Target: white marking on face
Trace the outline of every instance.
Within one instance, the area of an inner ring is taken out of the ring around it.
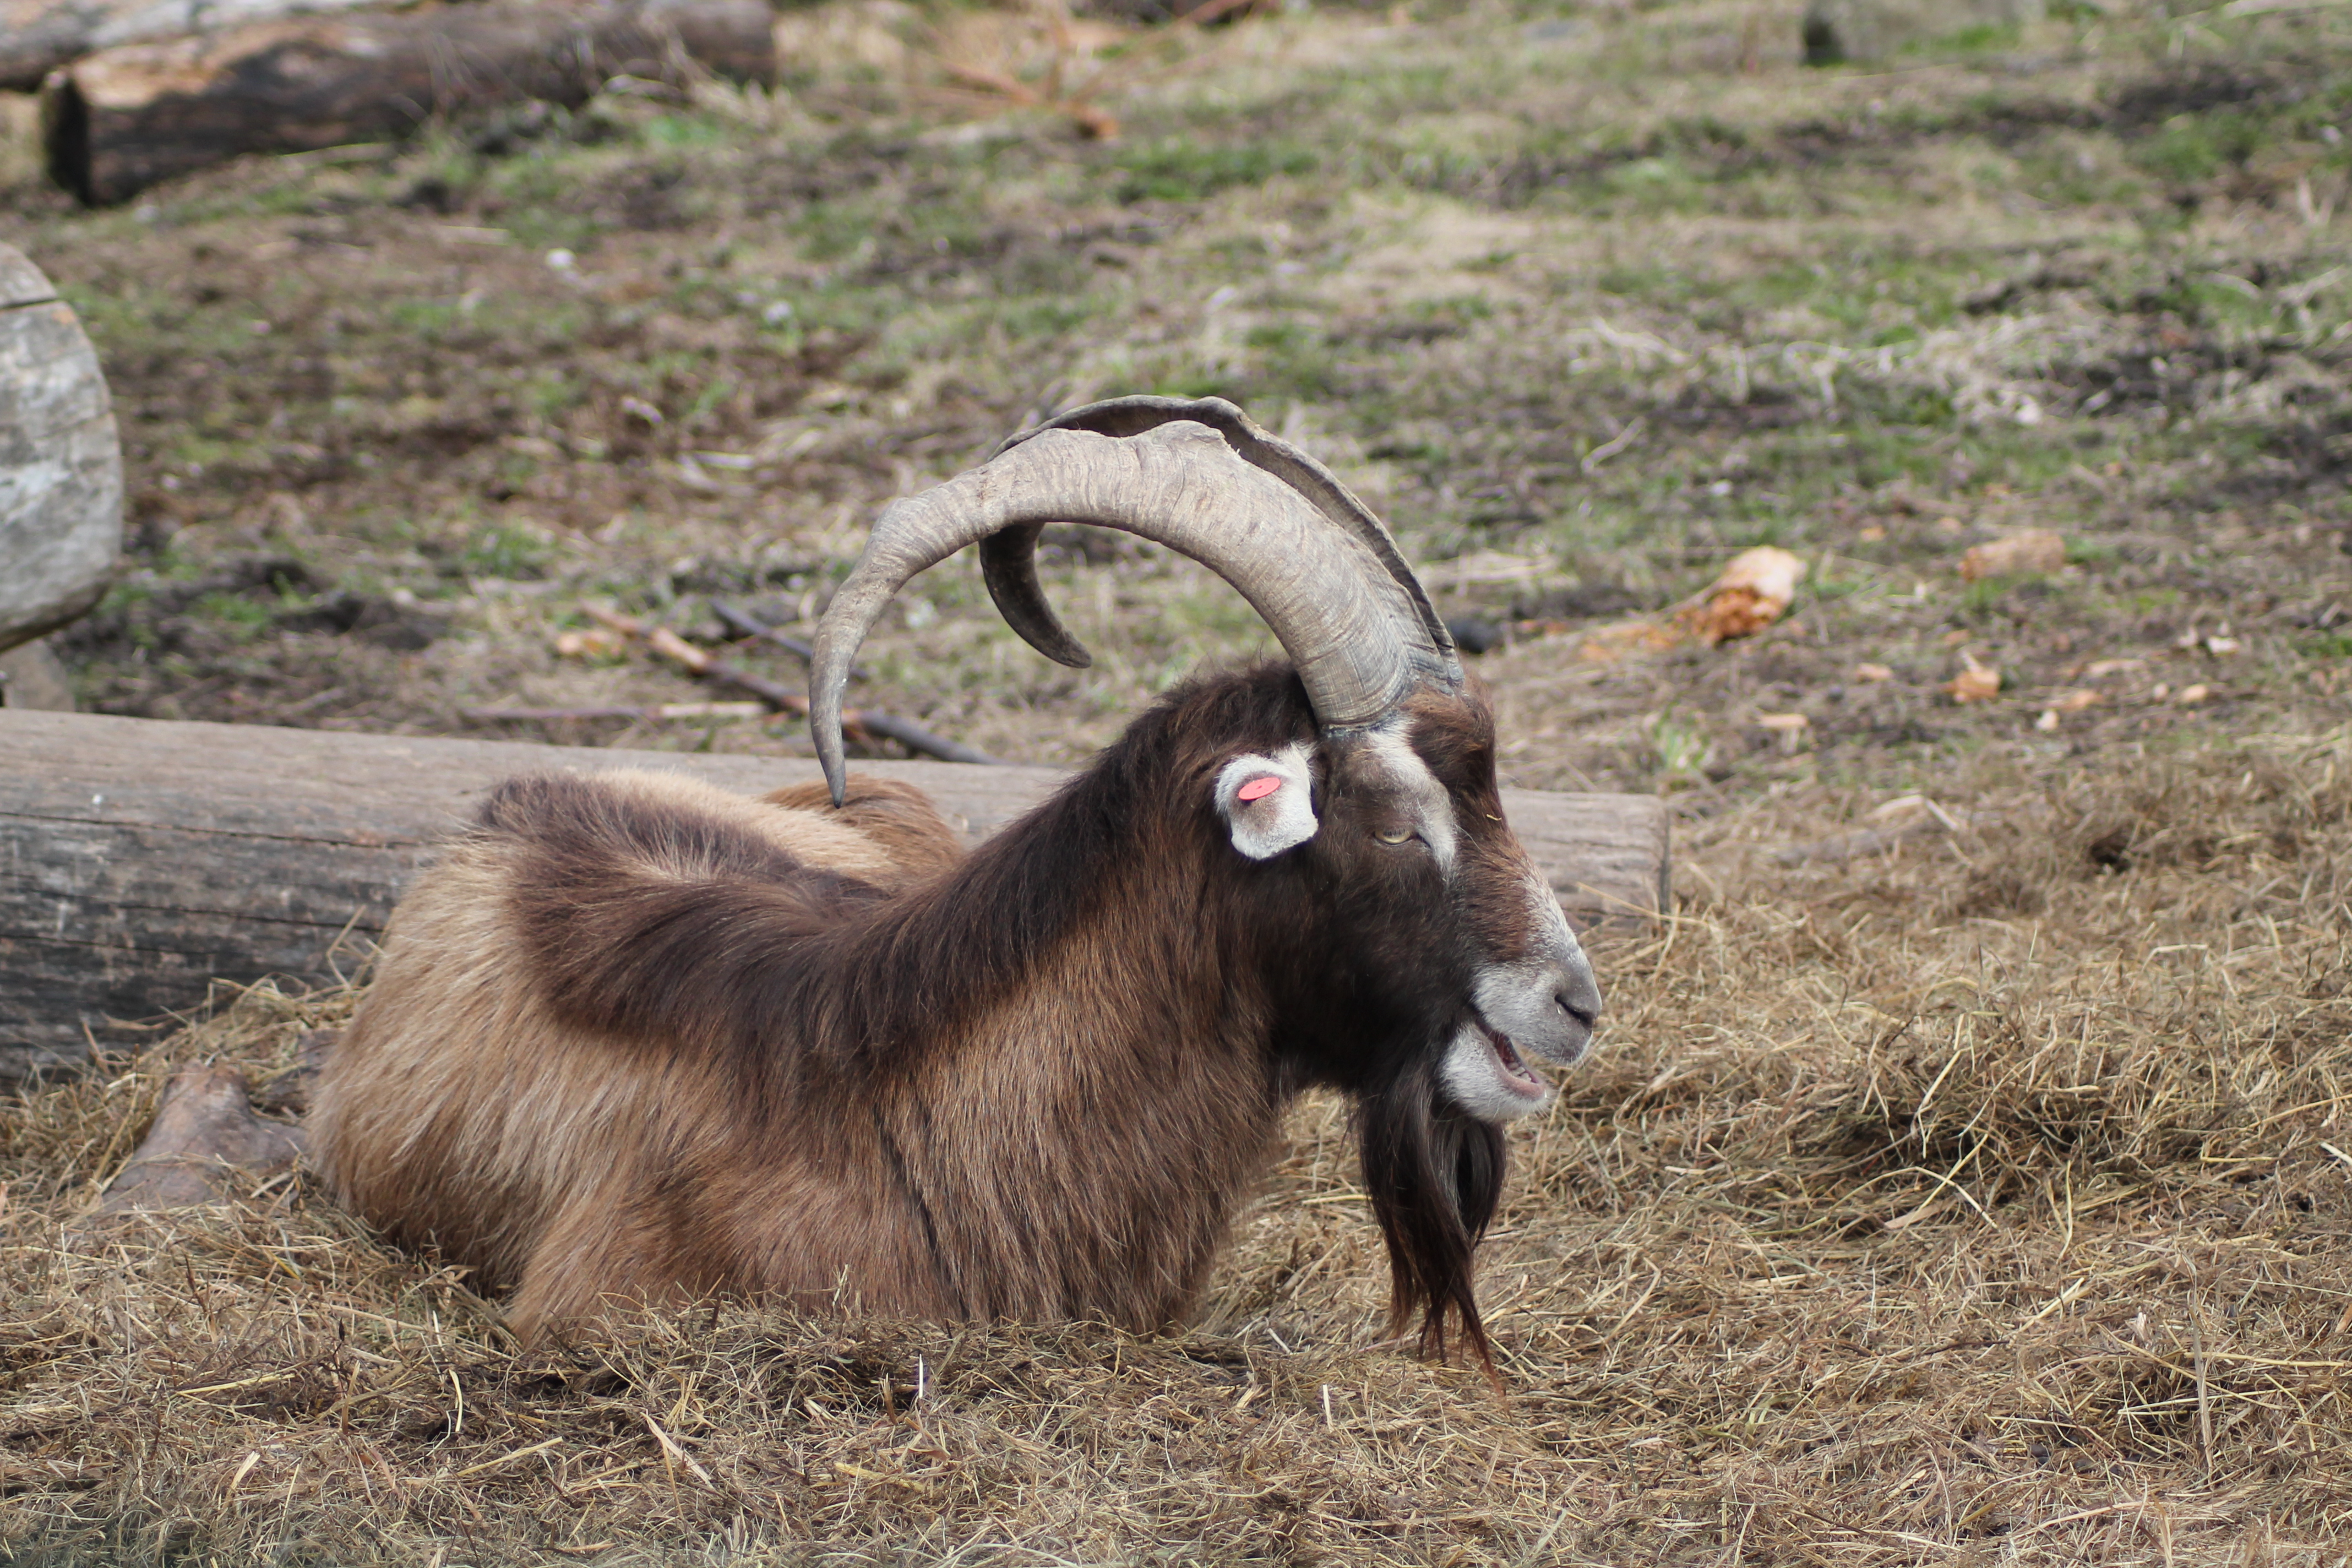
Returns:
[[[1533,1068],[1535,1061],[1563,1068],[1576,1067],[1589,1052],[1601,1000],[1591,967],[1549,888],[1531,871],[1528,876],[1532,936],[1526,957],[1483,966],[1472,984],[1476,1020],[1457,1031],[1441,1068],[1441,1078],[1464,1110],[1486,1121],[1500,1121],[1544,1108],[1553,1092]]]
[[[1581,1060],[1591,1045],[1591,1022],[1600,1011],[1600,994],[1591,966],[1549,889],[1530,873],[1528,895],[1534,935],[1526,956],[1514,962],[1486,966],[1474,983],[1474,1003],[1489,1026],[1509,1037],[1517,1046],[1559,1066],[1572,1067]]]
[[[1265,860],[1309,840],[1319,826],[1312,806],[1309,753],[1304,743],[1293,742],[1272,755],[1247,753],[1230,759],[1218,773],[1213,792],[1214,804],[1226,823],[1234,848],[1250,858]]]
[[[1470,1115],[1487,1122],[1505,1122],[1547,1108],[1555,1097],[1556,1089],[1524,1064],[1507,1065],[1495,1043],[1476,1022],[1463,1025],[1450,1044],[1438,1072],[1450,1099]]]
[[[1415,832],[1420,836],[1442,871],[1450,875],[1456,854],[1457,834],[1450,795],[1406,738],[1402,721],[1393,721],[1364,732],[1360,742],[1378,760],[1379,771],[1402,797]]]

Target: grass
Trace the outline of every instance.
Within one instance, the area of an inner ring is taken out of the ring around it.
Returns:
[[[1514,1134],[1510,1198],[1482,1268],[1510,1395],[1376,1344],[1380,1271],[1338,1105],[1311,1101],[1191,1331],[1139,1342],[1089,1327],[792,1321],[736,1302],[527,1356],[450,1273],[374,1246],[299,1182],[91,1252],[65,1230],[140,1131],[171,1061],[214,1054],[268,1071],[351,1000],[253,992],[116,1070],[29,1095],[0,1114],[0,1554],[24,1561],[497,1562],[2334,1563],[2347,1524],[2345,899],[2352,330],[2352,27],[2335,7],[2245,16],[2105,5],[1873,69],[1797,67],[1795,14],[1700,1],[1606,9],[1422,0],[1394,15],[1330,9],[1063,50],[1037,15],[843,3],[800,14],[785,89],[457,126],[346,166],[254,160],[87,214],[34,185],[18,135],[0,150],[0,232],[58,278],[102,351],[125,433],[131,533],[125,582],[63,645],[88,707],[123,713],[456,733],[468,705],[651,705],[709,695],[642,658],[553,650],[590,602],[648,612],[708,642],[714,594],[804,634],[887,499],[961,469],[1037,414],[1126,390],[1225,395],[1326,460],[1391,520],[1443,608],[1506,632],[1481,659],[1514,783],[1669,794],[1680,860],[1672,921],[1603,952],[1612,1013],[1600,1057],[1543,1124]],[[1022,761],[1078,763],[1173,679],[1267,647],[1239,597],[1164,551],[1048,539],[1044,581],[1096,667],[1048,667],[1003,631],[968,560],[937,567],[876,633],[856,698]],[[1625,635],[1761,542],[1811,566],[1789,622],[1713,650]],[[1116,141],[956,88],[947,63],[1098,87]],[[2040,583],[1962,583],[1965,549],[2027,527],[2061,531],[2068,564]],[[580,728],[634,745],[805,751],[777,727],[613,722]],[[2000,672],[1998,697],[1960,706],[1945,687],[1971,659]],[[1924,793],[1958,830],[1890,835]],[[788,655],[737,646],[729,658],[791,681]]]

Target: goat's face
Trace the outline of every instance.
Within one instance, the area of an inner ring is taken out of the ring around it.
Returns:
[[[1574,1067],[1588,1051],[1601,998],[1591,966],[1551,891],[1504,821],[1496,778],[1491,713],[1474,695],[1417,698],[1386,725],[1349,734],[1316,736],[1223,760],[1213,777],[1213,799],[1232,848],[1291,891],[1266,909],[1272,919],[1320,931],[1326,973],[1298,977],[1297,1006],[1309,1018],[1287,1041],[1315,1078],[1361,1089],[1426,1063],[1441,1097],[1475,1119],[1496,1124],[1545,1108],[1555,1093],[1537,1066]],[[1279,933],[1267,933],[1276,952],[1289,947]]]

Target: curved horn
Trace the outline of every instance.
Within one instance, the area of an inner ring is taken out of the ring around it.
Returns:
[[[1188,420],[1216,428],[1243,459],[1285,481],[1370,549],[1411,599],[1423,632],[1444,662],[1447,685],[1458,689],[1463,679],[1451,635],[1381,521],[1318,460],[1264,430],[1238,406],[1222,398],[1187,399],[1145,395],[1102,400],[1070,411],[1009,438],[997,448],[997,457],[1050,429],[1076,429],[1121,437],[1137,436],[1171,421]],[[1036,575],[1034,556],[1043,522],[1002,531],[982,542],[980,552],[984,581],[1003,619],[1039,653],[1074,668],[1089,667],[1092,657],[1059,621],[1045,597]]]
[[[1196,421],[1174,420],[1124,439],[1073,428],[1035,432],[977,468],[888,507],[874,527],[867,547],[819,623],[810,666],[812,733],[836,804],[845,782],[840,722],[850,661],[887,600],[910,578],[965,546],[1011,530],[1030,533],[1048,521],[1074,521],[1116,528],[1171,547],[1211,568],[1244,595],[1277,637],[1299,671],[1318,722],[1328,730],[1371,725],[1424,682],[1459,682],[1451,649],[1422,635],[1418,605],[1373,550],[1350,530],[1339,529],[1311,498],[1238,455],[1223,435]]]

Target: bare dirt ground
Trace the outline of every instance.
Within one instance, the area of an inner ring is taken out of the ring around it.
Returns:
[[[1329,460],[1390,519],[1451,614],[1482,621],[1515,783],[1669,792],[1682,814],[1677,910],[1663,932],[1606,949],[1612,1017],[1599,1062],[1528,1132],[1482,1277],[1511,1395],[1379,1346],[1380,1269],[1338,1107],[1314,1103],[1190,1336],[782,1320],[731,1307],[558,1356],[519,1357],[457,1279],[371,1245],[297,1183],[144,1246],[71,1255],[60,1229],[133,1143],[170,1060],[205,1051],[272,1068],[350,999],[253,997],[120,1073],[37,1095],[0,1118],[8,1286],[0,1311],[0,1550],[26,1561],[506,1562],[2329,1563],[2352,1551],[2347,983],[2352,416],[2352,28],[2336,9],[2062,7],[2050,23],[1869,68],[1801,69],[1782,9],[1425,5],[1121,39],[1025,16],[862,5],[790,18],[797,74],[779,94],[611,92],[583,111],[445,127],[410,147],[239,165],[89,215],[12,172],[0,222],[83,310],[118,394],[132,468],[134,572],[65,647],[87,705],[106,711],[458,733],[478,706],[652,705],[721,695],[587,633],[594,603],[716,639],[713,595],[802,626],[887,499],[964,467],[1038,412],[1122,390],[1224,394]],[[1011,758],[1075,763],[1185,670],[1266,647],[1237,597],[1160,552],[1070,538],[1047,582],[1097,666],[1060,671],[998,626],[968,563],[918,582],[870,645],[858,697]],[[1737,548],[1769,542],[1811,567],[1790,621],[1716,649],[1648,635]],[[517,729],[566,742],[797,752],[799,731],[754,721],[609,721]],[[1108,142],[950,79],[949,65],[1072,84],[1122,125]],[[2055,569],[1963,580],[1963,552],[2030,528],[2063,537]],[[790,681],[789,657],[731,655]]]

